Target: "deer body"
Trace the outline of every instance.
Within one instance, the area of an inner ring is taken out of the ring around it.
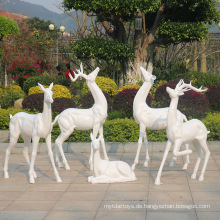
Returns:
[[[40,138],[45,138],[51,162],[53,167],[57,182],[61,182],[60,178],[53,159],[53,155],[51,147],[51,134],[52,128],[51,123],[52,117],[51,108],[51,104],[53,101],[52,96],[52,92],[53,82],[49,88],[45,88],[40,84],[38,84],[40,89],[44,91],[44,97],[43,112],[38,114],[30,114],[22,112],[18,113],[13,116],[10,116],[10,126],[9,124],[10,132],[10,143],[8,148],[6,151],[5,161],[4,168],[4,178],[9,178],[8,171],[8,161],[12,150],[16,144],[19,137],[21,135],[24,141],[24,148],[23,153],[26,160],[29,166],[29,172],[30,184],[35,182],[34,178],[37,178],[36,174],[34,170],[34,165],[37,152],[37,148]],[[31,143],[32,138],[33,145],[31,161],[29,160],[28,153],[28,147]]]
[[[92,146],[94,150],[93,156],[93,160],[94,176],[92,176],[88,177],[88,182],[95,183],[106,183],[121,182],[132,181],[136,180],[136,179],[135,175],[130,166],[126,163],[122,161],[114,161],[102,160],[100,156],[100,150],[99,152],[100,144],[100,139],[95,139],[91,133],[92,145]]]
[[[88,109],[84,109],[70,108],[65,110],[55,118],[54,125],[58,121],[59,126],[61,131],[61,133],[55,142],[58,147],[63,160],[64,166],[65,164],[65,169],[69,170],[70,168],[63,152],[62,146],[63,142],[67,139],[74,130],[74,129],[79,130],[88,130],[93,129],[94,136],[96,137],[98,133],[103,137],[103,125],[107,117],[107,101],[103,93],[96,83],[95,80],[97,75],[99,71],[99,68],[96,68],[93,72],[88,75],[83,74],[82,65],[81,67],[81,72],[78,74],[75,73],[76,77],[74,80],[70,75],[71,80],[74,81],[80,76],[84,77],[89,88],[93,96],[95,102],[93,106]],[[104,138],[101,141],[102,145],[105,159],[108,160],[108,158],[105,147]],[[92,152],[93,150],[91,146],[91,153],[89,162],[91,171],[93,169],[92,156]],[[58,153],[56,158],[58,166],[62,166],[59,160]]]
[[[192,142],[198,151],[198,158],[191,178],[195,179],[201,159],[203,155],[203,152],[205,152],[205,159],[204,164],[198,181],[204,181],[204,175],[210,154],[206,141],[207,139],[207,135],[209,132],[201,121],[196,119],[193,119],[184,123],[177,120],[177,108],[179,96],[184,94],[184,92],[191,89],[197,92],[202,92],[207,90],[198,89],[194,87],[190,84],[186,84],[181,80],[176,86],[175,90],[167,87],[167,91],[170,96],[171,100],[169,109],[168,113],[167,124],[167,137],[168,139],[165,151],[163,157],[155,182],[156,186],[161,184],[160,179],[162,171],[169,150],[173,145],[173,153],[174,157],[186,155],[192,153],[192,150],[179,151],[181,144],[186,144]]]
[[[132,168],[134,170],[137,163],[138,165],[139,156],[143,138],[144,138],[144,140],[146,151],[146,159],[144,165],[146,168],[148,165],[149,158],[148,149],[148,142],[147,138],[146,129],[147,128],[154,130],[158,130],[165,129],[167,126],[167,121],[168,109],[170,108],[151,108],[147,105],[146,100],[147,97],[151,88],[156,77],[142,67],[140,67],[140,69],[144,78],[144,82],[140,89],[138,91],[134,99],[133,106],[133,114],[135,121],[139,124],[140,128],[139,138],[138,143],[138,147],[135,159]],[[181,122],[185,120],[186,121],[187,121],[186,116],[179,111],[177,111],[177,116],[176,120],[177,120]],[[187,167],[189,162],[189,158],[190,157],[186,156],[186,162],[183,168],[183,169],[187,169]],[[169,166],[173,166],[176,160],[175,156]],[[188,149],[188,145],[186,145],[187,150]]]

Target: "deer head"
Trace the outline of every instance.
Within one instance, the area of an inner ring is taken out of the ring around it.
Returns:
[[[146,70],[141,66],[140,69],[145,81],[147,82],[151,82],[153,85],[153,83],[156,78],[156,76],[155,75],[151,75],[153,74],[151,73]]]
[[[92,142],[92,146],[94,150],[99,150],[100,146],[100,144],[101,136],[99,136],[98,140],[96,137],[95,139],[92,133],[90,133],[90,137]]]
[[[44,98],[45,102],[49,103],[53,103],[53,101],[54,101],[52,97],[53,93],[52,91],[53,85],[53,83],[50,84],[49,88],[44,88],[44,86],[39,83],[38,84],[39,88],[44,92]]]
[[[202,87],[198,88],[192,86],[191,82],[188,84],[184,83],[183,79],[182,81],[181,79],[177,85],[176,85],[175,89],[171,89],[170,87],[167,87],[166,90],[168,93],[170,97],[170,98],[174,98],[178,96],[184,95],[184,92],[191,90],[195,91],[196,92],[204,92],[208,89],[202,89]]]

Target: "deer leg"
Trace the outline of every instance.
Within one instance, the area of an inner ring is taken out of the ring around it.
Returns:
[[[163,167],[167,157],[169,151],[172,145],[172,143],[168,140],[166,144],[166,146],[163,157],[160,167],[158,171],[156,179],[154,184],[157,185],[158,185],[162,184],[160,180],[162,172]]]
[[[203,165],[201,173],[199,179],[199,181],[203,181],[204,180],[204,176],[206,169],[208,161],[210,156],[210,152],[207,145],[206,141],[200,141],[200,143],[199,141],[200,145],[202,148],[205,154],[204,164]]]
[[[54,172],[56,179],[57,182],[62,182],[62,181],[56,168],[54,160],[53,155],[51,144],[51,134],[49,134],[47,138],[45,140],[47,145],[48,153],[49,156],[53,167]]]
[[[56,146],[58,146],[59,151],[62,157],[63,163],[65,167],[66,170],[70,170],[70,168],[67,161],[63,151],[62,145],[66,139],[70,136],[74,129],[70,129],[72,130],[61,130],[61,134],[59,136],[56,140],[55,142]],[[56,158],[58,159],[58,167],[62,167],[62,164],[59,160],[58,154]]]
[[[34,174],[34,166],[37,153],[37,149],[40,138],[36,136],[34,137],[32,137],[33,147],[32,152],[30,165],[29,170],[29,179],[30,183],[35,183]]]
[[[99,130],[99,135],[103,137],[101,139],[101,143],[103,150],[104,158],[105,160],[109,160],[109,159],[107,155],[105,144],[105,142],[103,134],[103,126],[101,126]]]
[[[173,149],[173,154],[175,157],[187,155],[193,152],[191,151],[193,150],[189,150],[179,151],[180,149],[181,143],[182,145],[182,140],[180,139],[179,139],[175,140],[175,141]]]
[[[183,165],[183,170],[187,170],[188,164],[190,163],[189,159],[189,155],[186,155],[185,162],[184,167]],[[186,148],[186,150],[189,150],[189,144],[185,144]]]
[[[23,153],[25,159],[28,165],[29,167],[30,165],[30,160],[28,154],[28,149],[31,143],[31,138],[30,137],[26,137],[22,136],[23,140],[24,140],[24,144]],[[37,178],[37,175],[35,171],[33,171],[34,173],[34,178]]]
[[[147,127],[145,127],[141,125],[140,126],[140,130],[138,143],[138,147],[136,155],[134,162],[132,166],[132,170],[135,170],[135,167],[138,163],[140,152],[142,144],[142,142],[146,128]],[[146,146],[146,155],[148,151],[147,146],[146,144],[145,148]]]
[[[145,130],[144,135],[144,140],[146,152],[146,161],[145,161],[143,166],[146,167],[148,167],[148,163],[150,159],[149,157],[148,144],[147,135]]]
[[[11,154],[11,152],[16,144],[20,134],[19,134],[15,136],[13,136],[10,132],[10,142],[8,147],[6,151],[5,157],[4,170],[4,178],[9,178],[8,169],[8,164],[9,158]]]
[[[202,147],[201,149],[199,145],[198,147],[198,143],[197,141],[193,141],[193,145],[194,145],[198,152],[198,156],[194,169],[193,174],[191,176],[192,179],[196,179],[196,176],[200,163],[203,156],[203,152]]]

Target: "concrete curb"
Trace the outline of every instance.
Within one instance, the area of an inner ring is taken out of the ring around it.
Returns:
[[[116,143],[106,142],[106,147],[107,153],[136,153],[138,144],[137,142],[120,143]],[[88,142],[83,142],[81,143],[64,143],[63,145],[63,149],[65,153],[88,153],[90,152],[91,144]],[[149,142],[148,145],[149,148],[149,152],[164,152],[165,146],[166,146],[166,142]],[[220,152],[220,141],[211,141],[207,143],[211,152]],[[23,153],[23,144],[19,142],[13,150],[12,153],[17,154]],[[39,143],[38,149],[38,153],[47,153],[47,150],[46,143]],[[0,154],[5,154],[5,152],[8,146],[8,143],[0,143]],[[142,145],[141,152],[145,152],[145,147],[144,142]],[[55,153],[55,145],[56,144],[52,143],[53,150]],[[190,143],[190,149],[193,149],[193,151],[196,151],[192,145]],[[184,147],[181,148],[184,149]],[[31,150],[30,148],[29,151]]]

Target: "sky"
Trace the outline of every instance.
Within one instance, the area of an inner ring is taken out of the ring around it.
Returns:
[[[49,10],[50,10],[57,13],[62,13],[62,11],[56,6],[62,3],[61,2],[64,0],[20,0],[22,1],[34,4],[43,6]]]

